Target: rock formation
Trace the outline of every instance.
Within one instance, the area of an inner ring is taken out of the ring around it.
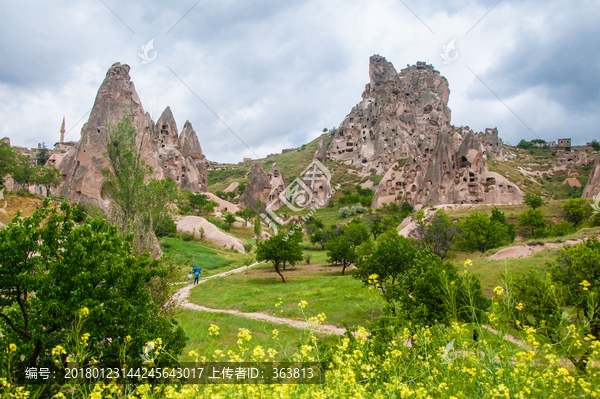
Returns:
[[[249,207],[256,211],[262,211],[269,210],[274,211],[280,208],[285,203],[278,197],[285,189],[285,182],[283,174],[279,170],[274,162],[268,173],[265,173],[258,161],[253,166],[250,179],[239,201],[239,206],[244,207]],[[256,205],[257,198],[261,200],[261,210],[257,210]]]
[[[290,201],[296,209],[320,209],[327,205],[332,193],[332,189],[330,181],[331,175],[328,169],[316,158],[302,173],[300,179],[302,183],[298,182],[298,189]],[[293,190],[293,183],[291,188]],[[315,157],[319,154],[317,153]]]
[[[588,181],[583,191],[582,197],[591,198],[600,193],[600,161],[597,155],[595,161],[593,168],[590,173]]]
[[[201,217],[195,216],[186,216],[177,221],[177,232],[186,232],[193,233],[196,237],[201,237],[200,228],[205,229],[202,234],[203,238],[216,244],[224,246],[228,248],[232,247],[242,253],[246,253],[242,243],[236,238],[219,230],[216,226]]]
[[[59,165],[61,176],[61,186],[56,190],[57,194],[76,201],[106,207],[108,203],[108,198],[102,187],[104,179],[101,171],[109,166],[103,154],[109,136],[108,125],[115,126],[122,118],[125,111],[137,132],[137,145],[140,150],[142,158],[153,168],[154,177],[158,179],[171,178],[177,182],[179,188],[194,191],[206,191],[207,174],[205,164],[206,159],[202,153],[197,137],[190,123],[186,122],[181,136],[178,135],[177,127],[169,106],[163,113],[155,125],[150,116],[144,110],[129,74],[130,67],[116,62],[110,68],[97,94],[89,119],[82,129],[80,141],[69,150]]]
[[[327,149],[324,136],[322,137],[319,142],[318,147],[313,158],[318,160],[322,163],[326,161],[325,160],[327,156]]]
[[[489,157],[504,159],[510,156],[497,136],[497,129],[488,129],[483,133],[475,133],[469,128],[456,128],[450,124],[451,111],[447,106],[450,91],[447,80],[430,65],[421,62],[397,72],[391,63],[379,55],[371,56],[369,69],[370,81],[366,86],[361,101],[341,123],[327,154],[333,159],[346,160],[350,164],[361,168],[365,174],[375,171],[384,176],[373,198],[373,208],[385,203],[407,201],[414,205],[457,203],[520,203],[523,195],[520,189],[504,177],[488,171],[484,161]]]

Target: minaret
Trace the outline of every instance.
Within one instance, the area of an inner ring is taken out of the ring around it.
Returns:
[[[60,143],[64,143],[65,127],[65,118],[63,115],[62,127],[61,125],[60,136]]]

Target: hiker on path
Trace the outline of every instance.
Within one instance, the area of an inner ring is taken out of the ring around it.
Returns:
[[[194,281],[194,285],[198,284],[199,277],[200,273],[199,271],[195,271],[194,277],[195,277]]]
[[[187,276],[189,281],[188,280],[188,285],[191,284],[193,275],[191,274],[193,273],[189,273]]]

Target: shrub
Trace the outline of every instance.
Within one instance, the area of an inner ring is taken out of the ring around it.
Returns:
[[[306,260],[306,264],[310,264],[311,262],[312,256],[311,254],[307,254],[305,260]]]
[[[189,242],[194,240],[195,236],[193,233],[187,232],[181,232],[180,234],[180,238],[184,241]]]
[[[343,207],[338,210],[338,211],[343,218],[349,218],[347,217],[351,216],[350,214],[350,209],[347,207]]]
[[[243,246],[246,253],[251,253],[253,246],[251,243],[244,243]]]
[[[511,238],[509,229],[507,225],[496,220],[492,220],[488,214],[481,212],[473,212],[466,218],[461,220],[459,224],[461,231],[456,241],[456,245],[459,250],[470,252],[479,251],[484,252],[489,249],[504,245],[511,242]]]
[[[563,203],[562,207],[562,211],[564,216],[566,220],[574,224],[574,225],[578,225],[592,214],[592,209],[586,199],[582,198],[572,198]]]
[[[552,225],[551,227],[550,236],[563,236],[574,233],[576,230],[575,226],[570,222],[564,221]]]

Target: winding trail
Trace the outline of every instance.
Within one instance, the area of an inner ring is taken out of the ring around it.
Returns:
[[[247,318],[257,320],[283,325],[288,325],[295,328],[304,329],[313,329],[317,332],[326,334],[343,335],[347,330],[331,325],[316,325],[303,321],[277,317],[268,314],[255,312],[249,313],[240,312],[239,310],[209,308],[189,302],[189,297],[192,289],[195,285],[190,284],[176,291],[176,293],[170,298],[184,308],[200,311],[216,313],[225,313]],[[261,264],[257,262],[249,266],[245,266],[222,273],[207,277],[199,281],[198,285],[212,278],[220,277],[224,277],[231,274],[243,272],[254,266]]]
[[[344,335],[347,330],[331,325],[314,325],[305,321],[283,318],[270,315],[265,313],[255,312],[247,313],[236,310],[228,309],[218,309],[210,308],[189,302],[190,291],[196,286],[189,284],[178,290],[172,295],[172,300],[176,301],[181,307],[192,310],[216,313],[225,313],[256,320],[268,322],[281,325],[287,325],[295,328],[304,329],[309,329],[311,328],[320,333],[334,335]],[[245,266],[199,280],[198,285],[203,283],[212,278],[220,277],[224,277],[228,275],[242,272],[261,263],[255,263],[249,266]],[[531,349],[527,344],[508,334],[504,334],[503,339],[525,349]],[[496,335],[501,334],[490,326],[484,325],[482,328]],[[412,346],[409,340],[403,344],[408,347]]]

